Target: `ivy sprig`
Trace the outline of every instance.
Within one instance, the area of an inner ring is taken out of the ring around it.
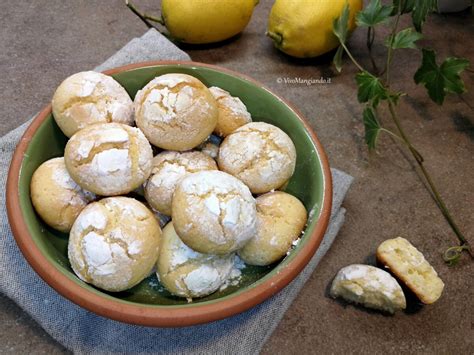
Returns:
[[[390,15],[394,16],[398,14],[407,14],[411,13],[412,21],[414,26],[417,31],[421,32],[422,26],[426,20],[427,16],[431,13],[437,11],[437,0],[394,0],[393,3],[394,12]]]
[[[407,28],[402,30],[394,35],[391,35],[385,39],[385,46],[390,47],[393,49],[406,49],[410,48],[413,49],[417,49],[416,42],[417,41],[423,38],[423,35],[412,28]]]
[[[372,27],[379,24],[386,22],[392,14],[394,7],[386,5],[382,5],[380,0],[374,0],[369,3],[363,10],[358,13],[356,18],[356,22],[358,26]]]
[[[429,173],[426,168],[423,156],[414,146],[406,133],[398,116],[396,108],[401,97],[407,94],[395,91],[390,82],[390,69],[393,58],[394,52],[401,49],[418,49],[417,42],[423,38],[422,31],[422,26],[429,14],[437,9],[437,0],[393,0],[392,5],[383,5],[380,0],[371,0],[366,7],[356,15],[356,22],[358,26],[367,28],[367,45],[370,59],[372,63],[373,72],[366,69],[355,59],[346,44],[349,34],[349,17],[350,9],[348,3],[344,8],[341,16],[335,19],[333,25],[333,32],[339,40],[340,46],[336,52],[334,62],[336,69],[341,72],[343,64],[343,54],[346,53],[359,71],[354,78],[358,88],[357,95],[358,101],[365,105],[362,116],[365,129],[365,141],[369,150],[374,150],[382,133],[388,134],[405,147],[412,155],[425,179],[428,188],[442,213],[448,222],[459,241],[459,245],[450,247],[446,251],[443,256],[448,265],[455,265],[459,260],[462,252],[466,251],[474,258],[473,250],[457,225],[439,193]],[[422,61],[414,76],[415,83],[424,85],[430,98],[440,106],[448,93],[454,93],[461,94],[466,90],[460,74],[469,67],[468,59],[451,57],[446,59],[438,66],[435,50],[422,48]],[[388,24],[392,27],[390,33],[383,42],[387,48],[387,56],[384,70],[380,72],[371,51],[375,38],[375,30],[377,26],[384,26]],[[384,103],[388,108],[389,116],[395,125],[396,131],[385,128],[377,114],[377,107]],[[411,15],[413,26],[399,31],[400,17],[405,15]]]
[[[423,84],[426,88],[431,99],[441,106],[447,93],[455,93],[460,94],[465,91],[465,87],[460,75],[460,73],[470,66],[468,59],[452,57],[445,59],[439,67],[436,62],[436,55],[433,49],[422,49],[423,56],[421,65],[415,74],[414,79],[417,84]]]

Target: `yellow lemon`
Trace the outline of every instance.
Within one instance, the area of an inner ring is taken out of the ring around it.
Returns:
[[[241,32],[247,25],[252,15],[254,8],[257,4],[259,0],[162,0],[162,16],[166,26],[172,36],[182,42],[196,44],[201,44],[221,41],[229,38]]]
[[[332,33],[333,20],[341,15],[347,2],[350,7],[349,27],[352,31],[355,27],[355,14],[362,9],[363,0],[276,0],[273,6],[270,14],[267,35],[274,40],[275,46],[279,49],[288,54],[295,57],[315,57],[330,51],[339,45],[338,38]]]

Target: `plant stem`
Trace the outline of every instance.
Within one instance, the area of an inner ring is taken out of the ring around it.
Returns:
[[[405,132],[401,124],[395,111],[393,99],[389,95],[388,102],[389,110],[393,121],[395,124],[400,135],[398,135],[391,131],[381,127],[381,130],[391,135],[408,148],[418,165],[429,187],[430,192],[438,207],[447,221],[460,242],[460,246],[448,248],[444,255],[444,259],[448,264],[453,265],[459,258],[462,251],[466,250],[473,259],[474,257],[474,252],[466,239],[455,222],[437,189],[430,175],[424,165],[424,158],[412,144]],[[390,68],[393,57],[393,51],[392,46],[399,23],[401,15],[401,11],[399,11],[390,38],[390,45],[388,50],[386,67],[380,75],[386,74],[386,79],[385,88],[390,93]],[[369,72],[363,68],[352,55],[344,43],[340,41],[341,45],[355,66],[361,71]],[[369,55],[372,44],[370,30],[367,35],[367,45],[369,49]]]
[[[406,145],[406,143],[400,136],[393,132],[389,130],[382,127],[380,130],[390,135],[396,139],[398,141]]]
[[[397,31],[401,15],[401,12],[399,11],[396,18],[394,27],[393,28],[390,37],[390,41],[388,49],[387,57],[387,61],[385,69],[386,75],[386,85],[389,86],[390,84],[390,69],[391,63],[393,59],[393,51],[392,47],[396,32]]]
[[[136,15],[146,24],[148,28],[154,28],[161,32],[158,28],[148,21],[151,21],[156,22],[162,25],[165,25],[164,21],[160,18],[140,12],[136,7],[136,6],[129,1],[130,0],[125,0],[125,3],[128,8]]]
[[[423,163],[423,159],[421,155],[413,146],[404,131],[399,120],[394,108],[394,103],[390,100],[388,100],[388,104],[391,117],[395,124],[399,132],[400,136],[405,142],[410,151],[414,157],[429,186],[435,200],[444,216],[450,225],[452,229],[458,238],[460,242],[461,246],[465,246],[471,257],[474,257],[472,250],[468,242],[458,227],[445,204],[436,187],[430,175],[426,169]]]
[[[345,51],[351,60],[357,68],[361,71],[366,71],[356,60],[352,55],[345,44],[346,43],[340,42],[342,47],[343,47]]]
[[[372,54],[372,46],[375,39],[375,28],[373,27],[368,27],[367,31],[367,35],[366,44],[368,49],[369,55],[370,60],[374,70],[374,72],[377,76],[379,74],[379,70]]]

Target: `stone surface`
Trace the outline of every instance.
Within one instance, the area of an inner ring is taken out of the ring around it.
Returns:
[[[364,131],[353,78],[356,70],[347,62],[342,75],[337,75],[330,65],[331,55],[311,60],[294,60],[276,51],[264,34],[271,1],[262,0],[257,8],[250,24],[243,34],[223,44],[203,47],[181,46],[194,60],[223,66],[251,76],[290,101],[307,117],[326,149],[332,165],[353,175],[356,179],[346,199],[346,222],[338,238],[263,349],[264,354],[295,353],[341,353],[353,352],[394,353],[406,352],[429,353],[469,353],[472,349],[474,265],[467,257],[456,268],[448,268],[441,259],[442,251],[455,243],[456,239],[419,178],[412,162],[405,159],[406,152],[382,134],[378,151],[369,155],[364,143]],[[0,68],[4,75],[0,85],[1,92],[0,135],[8,132],[47,104],[60,81],[70,74],[96,66],[134,37],[141,35],[147,29],[119,0],[99,1],[23,0],[4,4],[1,11]],[[431,103],[423,88],[415,86],[412,77],[420,61],[418,52],[407,50],[396,53],[392,69],[394,86],[411,94],[401,102],[400,116],[407,131],[425,158],[426,164],[457,221],[468,238],[474,244],[473,194],[474,188],[474,120],[473,103],[474,73],[463,74],[469,93],[449,96],[442,108]],[[436,304],[390,317],[331,300],[327,293],[328,285],[341,267],[354,263],[374,262],[373,255],[379,242],[398,235],[405,236],[424,253],[446,284],[445,292]],[[8,299],[0,296],[0,352],[25,353],[66,353],[64,349],[47,336],[36,324]],[[434,15],[428,22],[421,45],[437,49],[440,57],[463,56],[474,62],[474,49],[470,44],[474,31],[474,22],[469,11],[456,15]],[[370,66],[365,47],[365,32],[359,29],[350,40],[351,49],[363,65]],[[285,83],[285,78],[330,79],[332,83],[310,85]],[[159,11],[159,1],[135,1],[146,11]],[[384,53],[384,46],[376,45],[375,56],[380,62]],[[382,121],[390,126],[385,110],[381,110]],[[409,26],[408,20],[404,19],[402,25]]]

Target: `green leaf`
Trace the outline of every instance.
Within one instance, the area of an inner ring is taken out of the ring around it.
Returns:
[[[341,46],[339,46],[339,47],[337,50],[333,59],[333,62],[337,71],[340,73],[342,70],[342,56],[344,52],[344,48]]]
[[[440,70],[444,77],[445,89],[448,92],[461,94],[465,91],[465,87],[463,82],[460,77],[460,73],[466,69],[470,64],[467,59],[463,58],[450,57],[450,58],[445,59],[440,68]]]
[[[346,5],[343,10],[340,17],[336,18],[333,22],[333,32],[338,38],[341,43],[345,43],[347,39],[349,27],[349,18],[350,8],[348,3],[346,3]]]
[[[415,0],[394,0],[393,3],[393,9],[392,16],[393,16],[399,13],[403,14],[408,13],[412,11],[415,3]]]
[[[388,37],[385,43],[387,47],[391,47],[393,49],[397,49],[408,48],[417,49],[415,42],[421,39],[423,35],[417,32],[412,28],[408,28],[399,32],[394,36],[392,42],[392,36]]]
[[[372,102],[373,107],[376,107],[380,101],[388,98],[388,92],[379,79],[366,71],[362,71],[356,75],[356,81],[358,85],[358,99],[360,103],[367,102]]]
[[[358,26],[372,27],[378,24],[385,22],[390,16],[393,10],[393,6],[382,5],[380,0],[371,0],[369,4],[361,11],[356,15],[356,22]]]
[[[416,30],[420,33],[422,30],[422,26],[426,19],[429,13],[437,11],[437,0],[414,0],[414,3],[412,11],[412,21]]]
[[[423,53],[422,64],[415,74],[414,79],[417,84],[421,83],[427,88],[430,98],[435,102],[440,105],[442,104],[447,93],[461,93],[465,91],[464,83],[460,77],[460,73],[469,66],[469,60],[462,58],[448,58],[439,66],[437,66],[435,52],[429,49],[423,49],[422,52]]]
[[[375,149],[378,137],[382,127],[377,120],[375,114],[374,110],[370,107],[366,107],[363,113],[363,121],[365,129],[365,141],[368,146],[369,150]]]

